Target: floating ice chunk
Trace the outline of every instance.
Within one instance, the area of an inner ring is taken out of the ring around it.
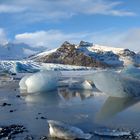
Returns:
[[[56,137],[62,139],[72,139],[70,140],[78,139],[89,139],[93,136],[91,134],[85,133],[80,129],[76,127],[72,126],[69,125],[64,123],[52,120],[50,120],[48,121],[49,125],[49,132],[51,137]]]
[[[124,131],[113,129],[104,128],[94,131],[95,134],[101,136],[115,137],[129,136],[131,135],[131,132],[129,131]]]
[[[39,72],[31,75],[32,76],[26,77],[25,77],[22,79],[21,80],[19,84],[21,89],[25,89],[26,87],[27,93],[31,93],[42,92],[49,91],[53,90],[57,88],[58,76],[58,72],[52,71],[41,71],[43,72]]]
[[[140,69],[136,67],[132,66],[129,66],[125,68],[120,72],[123,74],[127,76],[135,78],[140,80]]]
[[[85,80],[85,81],[81,83],[79,82],[70,83],[69,86],[70,89],[77,89],[88,90],[92,90],[93,88],[89,81]]]
[[[124,76],[115,72],[109,71],[101,71],[103,72],[98,72],[93,75],[93,81],[95,85],[97,88],[98,89],[103,92],[109,95],[109,96],[120,97],[127,97],[140,96],[140,80],[137,80],[137,79]]]

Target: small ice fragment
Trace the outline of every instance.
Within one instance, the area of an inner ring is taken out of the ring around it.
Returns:
[[[94,134],[101,136],[115,137],[129,136],[131,135],[131,132],[130,131],[126,131],[116,130],[118,129],[114,130],[116,129],[101,128],[101,129],[94,131]]]
[[[51,137],[56,137],[62,139],[72,139],[70,140],[79,139],[89,139],[93,136],[91,134],[87,133],[85,133],[80,129],[76,127],[72,126],[69,125],[58,121],[50,120],[48,121],[49,125],[49,132]]]
[[[93,88],[89,81],[85,80],[85,81],[81,83],[79,82],[70,83],[69,86],[70,89],[77,89],[88,90],[92,90]]]

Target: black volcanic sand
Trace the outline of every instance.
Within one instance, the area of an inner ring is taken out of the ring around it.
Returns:
[[[85,132],[88,132],[93,134],[95,130],[101,127],[104,127],[116,129],[135,130],[140,131],[140,125],[139,121],[140,117],[140,106],[139,99],[132,99],[124,98],[124,99],[109,97],[103,95],[98,97],[99,92],[91,91],[69,90],[66,88],[60,88],[56,91],[34,94],[21,94],[18,88],[18,82],[13,81],[0,88],[0,138],[5,139],[26,140],[30,140],[34,139],[37,140],[42,139],[46,139],[48,135],[48,125],[47,120],[55,120],[62,121],[80,128]],[[94,140],[105,139],[123,139],[121,138],[103,137],[94,135],[92,139]],[[131,137],[129,138],[122,138],[125,139],[135,139]],[[95,92],[97,94],[94,96]]]

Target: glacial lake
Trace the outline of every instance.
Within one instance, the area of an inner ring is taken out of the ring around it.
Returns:
[[[92,90],[71,90],[66,87],[57,88],[59,90],[44,93],[28,94],[21,95],[18,86],[18,82],[11,81],[9,84],[0,88],[0,104],[7,103],[11,104],[11,106],[3,106],[5,107],[0,106],[0,125],[21,124],[27,128],[28,132],[21,134],[16,135],[15,140],[22,140],[27,135],[31,135],[35,140],[39,140],[43,136],[48,136],[48,125],[47,120],[53,120],[62,121],[71,125],[78,127],[86,132],[94,133],[95,130],[102,127],[115,129],[120,128],[130,130],[136,129],[136,130],[140,131],[140,121],[139,123],[140,115],[140,99],[136,98],[132,99],[133,98],[121,98],[109,97],[103,94],[96,89]],[[118,138],[114,138],[104,137],[93,135],[92,140],[106,139],[120,139]]]

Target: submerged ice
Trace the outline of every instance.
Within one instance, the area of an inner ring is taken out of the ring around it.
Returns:
[[[31,93],[42,92],[49,91],[53,90],[57,88],[58,76],[58,72],[52,71],[43,71],[41,72],[40,72],[33,74],[29,76],[26,76],[22,78],[19,84],[21,90],[25,90],[28,92],[26,93]]]

